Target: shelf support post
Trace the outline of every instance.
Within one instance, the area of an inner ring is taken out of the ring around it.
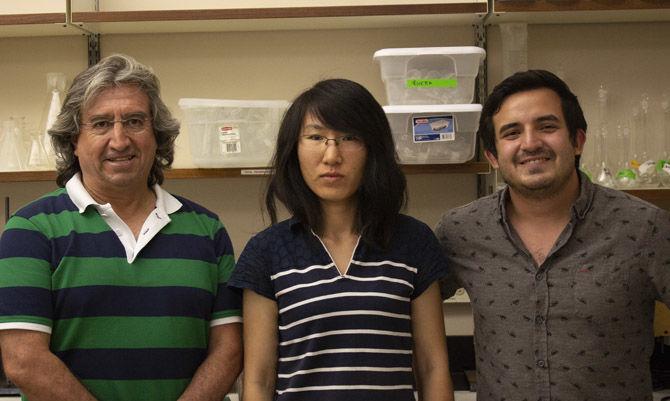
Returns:
[[[74,28],[80,31],[87,36],[88,42],[88,48],[87,55],[89,67],[100,61],[100,34],[85,29],[81,23],[74,23],[72,16],[72,0],[65,0],[66,8],[65,18],[66,16],[65,26]],[[99,10],[99,2],[96,0],[94,4],[96,10]]]
[[[91,33],[87,35],[88,39],[88,66],[90,67],[98,63],[101,57],[100,52],[100,33]]]
[[[475,45],[482,48],[488,52],[487,29],[487,22],[493,13],[493,0],[487,0],[487,12],[478,23],[473,26],[475,38]],[[488,93],[487,58],[480,64],[478,74],[476,80],[476,87],[475,102],[482,104],[485,102]],[[493,192],[495,188],[496,172],[494,171],[488,174],[477,174],[477,197],[485,196]],[[477,160],[482,161],[483,157],[480,145],[480,141],[477,141],[476,149]]]

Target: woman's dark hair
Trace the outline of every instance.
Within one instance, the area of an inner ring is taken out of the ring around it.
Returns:
[[[279,200],[295,218],[317,233],[322,233],[323,217],[319,198],[313,193],[304,180],[300,169],[297,149],[305,117],[310,114],[329,129],[359,136],[363,141],[367,150],[367,157],[361,185],[357,192],[357,212],[355,221],[356,229],[367,243],[380,247],[387,247],[398,213],[405,207],[407,199],[406,181],[398,163],[390,127],[383,109],[370,93],[358,83],[344,79],[330,79],[319,82],[296,98],[285,114],[280,127],[275,151],[272,162],[273,172],[268,184],[265,196],[266,210],[273,224],[277,222],[277,212],[275,200]]]
[[[484,104],[479,123],[478,135],[481,139],[484,149],[497,156],[495,144],[495,129],[493,121],[493,117],[500,109],[505,100],[510,96],[517,93],[537,89],[546,88],[555,92],[560,97],[562,110],[570,136],[570,140],[573,145],[577,144],[576,136],[579,129],[587,131],[587,123],[577,97],[571,91],[565,82],[551,72],[544,70],[529,70],[522,72],[517,72],[504,80],[494,88]],[[579,168],[579,155],[576,155],[575,160],[576,167]]]

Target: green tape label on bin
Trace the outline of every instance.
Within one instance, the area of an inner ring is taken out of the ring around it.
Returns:
[[[454,78],[449,79],[407,79],[406,84],[407,88],[456,88],[458,85],[458,80]]]

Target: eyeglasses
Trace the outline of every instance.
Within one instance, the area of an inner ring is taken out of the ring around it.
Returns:
[[[314,134],[310,135],[302,135],[303,142],[308,149],[315,151],[323,151],[327,148],[328,142],[333,141],[340,151],[345,152],[359,150],[364,147],[364,142],[358,135],[345,135],[334,138],[328,138],[322,135]]]
[[[104,119],[95,119],[87,123],[83,123],[80,125],[86,126],[94,135],[103,135],[111,131],[116,123],[121,123],[125,132],[133,134],[143,133],[149,125],[147,122],[150,119],[146,116],[132,116],[130,117],[116,120]]]

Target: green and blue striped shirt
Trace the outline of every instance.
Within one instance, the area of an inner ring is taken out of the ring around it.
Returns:
[[[182,206],[169,215],[169,222],[129,261],[123,244],[95,207],[77,208],[66,189],[62,188],[44,196],[18,211],[7,223],[0,242],[0,329],[26,329],[51,333],[51,349],[98,399],[111,401],[136,400],[157,401],[176,400],[184,390],[198,367],[206,357],[210,325],[241,322],[241,298],[225,286],[235,266],[231,241],[216,215],[189,200],[176,197]]]

